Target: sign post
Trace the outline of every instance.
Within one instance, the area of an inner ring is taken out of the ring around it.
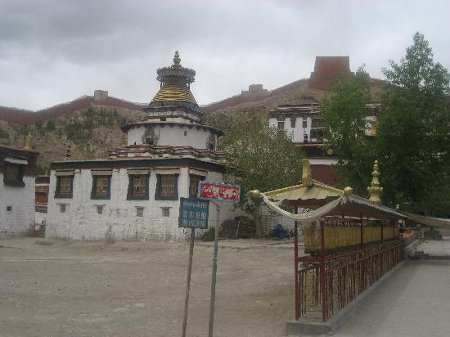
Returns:
[[[179,227],[191,228],[191,237],[188,266],[185,301],[183,322],[182,329],[182,337],[186,337],[187,324],[188,306],[190,291],[191,276],[195,234],[195,228],[200,228],[204,229],[208,227],[208,217],[209,201],[200,200],[195,198],[180,198],[179,221],[178,219]]]
[[[211,293],[210,297],[209,330],[208,337],[213,337],[214,316],[215,310],[215,292],[217,268],[218,245],[219,237],[220,213],[220,207],[218,202],[222,201],[235,203],[239,201],[240,195],[240,186],[204,181],[199,182],[198,194],[200,199],[209,200],[216,206],[216,221],[214,239],[214,249],[212,270]]]

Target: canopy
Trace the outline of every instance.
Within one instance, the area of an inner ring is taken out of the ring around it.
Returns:
[[[450,228],[450,219],[437,218],[418,215],[416,214],[405,212],[401,212],[404,214],[410,219],[414,221],[430,227],[446,228]]]
[[[329,216],[335,216],[360,217],[382,219],[405,219],[407,216],[392,209],[387,207],[375,204],[368,200],[352,194],[352,188],[346,188],[338,198],[317,209],[301,214],[293,214],[282,209],[268,197],[266,193],[261,194],[264,202],[271,210],[279,214],[300,222],[310,221]]]

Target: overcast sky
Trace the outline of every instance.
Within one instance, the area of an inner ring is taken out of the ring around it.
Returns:
[[[72,100],[83,95],[92,95],[95,89],[107,90],[111,96],[137,102],[148,103],[157,91],[156,68],[171,65],[174,51],[179,50],[183,66],[195,69],[197,74],[192,90],[199,104],[206,104],[236,95],[253,83],[261,83],[269,90],[309,76],[313,69],[315,56],[349,55],[352,71],[364,64],[371,77],[382,78],[381,67],[388,67],[388,59],[399,61],[412,41],[415,31],[424,34],[434,52],[434,59],[450,70],[450,1],[395,0],[315,0],[218,0],[212,1],[176,0],[0,0],[0,105],[36,110]]]

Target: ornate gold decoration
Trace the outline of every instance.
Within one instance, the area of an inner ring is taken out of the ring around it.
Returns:
[[[308,159],[303,159],[302,162],[303,166],[302,175],[302,185],[307,186],[312,186],[313,183],[312,182],[311,171],[310,164]]]
[[[383,191],[383,187],[380,186],[379,178],[380,174],[377,160],[375,160],[372,173],[372,177],[371,186],[368,187],[367,190],[369,193],[369,200],[374,203],[381,206],[382,202],[380,196],[380,195]]]
[[[32,151],[32,136],[31,132],[28,132],[28,133],[25,139],[24,150],[28,151]]]
[[[161,82],[160,89],[153,99],[153,103],[163,103],[185,102],[197,105],[196,101],[190,90],[190,83],[194,82],[195,78],[195,71],[181,66],[181,59],[177,50],[173,59],[173,64],[169,67],[161,68],[157,70],[157,80]]]
[[[258,190],[253,190],[249,192],[250,195],[253,200],[253,201],[257,202],[255,201],[260,201],[262,198],[261,192]]]
[[[349,186],[348,186],[346,187],[345,187],[343,191],[344,193],[344,195],[349,196],[353,194],[353,188]]]

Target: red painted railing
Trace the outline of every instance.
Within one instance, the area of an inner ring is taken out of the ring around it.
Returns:
[[[390,241],[369,244],[331,255],[319,254],[315,256],[309,256],[298,258],[300,264],[296,282],[298,292],[296,298],[296,319],[311,313],[321,314],[322,321],[327,321],[330,317],[349,304],[402,260],[402,248],[400,239]]]

